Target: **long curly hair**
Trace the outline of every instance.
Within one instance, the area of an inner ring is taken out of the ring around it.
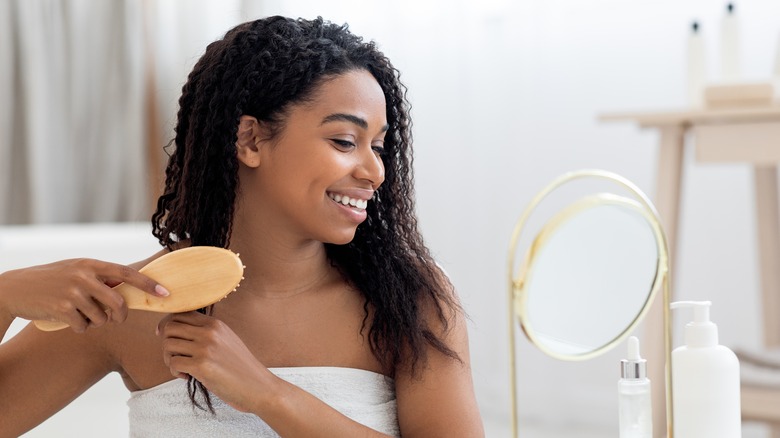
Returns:
[[[272,134],[278,134],[284,126],[286,112],[290,106],[311,99],[318,86],[328,79],[355,69],[367,70],[376,79],[385,94],[388,125],[384,146],[385,179],[367,208],[367,219],[357,229],[354,239],[346,245],[325,244],[329,259],[365,298],[363,327],[374,355],[392,375],[399,366],[408,366],[415,373],[430,346],[455,360],[461,360],[435,332],[448,329],[451,314],[459,308],[452,292],[452,286],[436,265],[422,239],[414,212],[411,124],[405,86],[399,81],[399,73],[373,43],[351,33],[346,25],[337,25],[320,19],[308,20],[275,16],[242,24],[227,32],[224,38],[210,44],[183,86],[173,151],[167,164],[165,189],[152,218],[153,233],[163,245],[171,249],[180,241],[189,240],[192,245],[229,246],[239,180],[236,142],[240,115],[250,115],[270,127]],[[210,410],[209,396],[200,383],[190,379],[190,397],[197,406],[196,389],[201,391]],[[425,318],[422,312],[432,308],[436,319]]]

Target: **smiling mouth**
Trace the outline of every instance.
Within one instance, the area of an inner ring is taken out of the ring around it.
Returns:
[[[367,206],[368,200],[359,199],[355,198],[351,198],[348,196],[335,193],[328,193],[328,197],[337,203],[341,204],[345,206],[350,206],[356,209],[361,210],[365,210]]]

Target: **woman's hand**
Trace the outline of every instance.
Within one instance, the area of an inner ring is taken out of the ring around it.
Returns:
[[[164,361],[174,377],[185,378],[189,375],[201,382],[206,388],[235,409],[244,412],[251,412],[258,400],[258,391],[252,387],[252,383],[261,382],[264,376],[270,373],[249,350],[241,339],[221,320],[194,311],[186,313],[170,314],[163,318],[158,325],[158,333],[163,339]]]
[[[91,259],[70,259],[49,264],[13,270],[0,274],[0,312],[10,319],[18,317],[31,320],[46,320],[66,322],[76,333],[82,333],[89,327],[99,327],[110,320],[121,322],[126,319],[128,310],[123,297],[111,288],[122,282],[128,283],[152,295],[159,296],[168,296],[168,291],[156,282],[128,266]]]

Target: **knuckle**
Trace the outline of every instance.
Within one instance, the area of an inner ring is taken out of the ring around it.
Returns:
[[[98,327],[99,327],[105,324],[108,320],[108,315],[104,312],[97,312],[94,317],[90,317],[90,320],[93,326]]]
[[[74,302],[81,300],[83,296],[83,293],[81,289],[77,287],[71,287],[66,291],[62,305],[74,307]]]
[[[90,271],[78,269],[71,272],[69,277],[71,284],[81,287],[89,283],[89,279],[94,278],[89,272]]]
[[[72,312],[77,309],[76,308],[74,304],[69,300],[62,300],[57,303],[55,307],[57,312],[64,314],[67,314]]]
[[[182,357],[173,355],[169,357],[168,361],[168,365],[173,375],[176,376],[178,373],[180,369],[182,364],[181,365]]]
[[[96,260],[88,258],[78,258],[73,260],[73,263],[79,272],[90,271],[94,269],[96,265]]]
[[[157,326],[159,328],[160,332],[163,332],[166,328],[171,320],[173,316],[172,314],[168,314],[162,318],[158,321]]]
[[[80,334],[85,332],[87,328],[87,322],[84,320],[79,318],[72,322],[70,325],[72,327],[73,331]]]
[[[131,268],[127,266],[121,264],[118,268],[119,272],[119,276],[123,279],[130,279],[135,271]]]
[[[209,330],[209,336],[216,336],[216,333],[220,331],[224,328],[224,323],[220,319],[214,318],[209,318],[205,325]]]
[[[217,333],[213,330],[209,330],[204,333],[204,335],[202,339],[203,347],[209,350],[214,346],[219,345],[219,337]]]
[[[117,322],[122,322],[126,320],[128,316],[128,308],[123,299],[120,304],[112,313],[112,314]]]
[[[119,311],[126,308],[126,304],[124,299],[121,294],[114,291],[111,291],[107,296],[105,304],[110,308],[115,311]]]

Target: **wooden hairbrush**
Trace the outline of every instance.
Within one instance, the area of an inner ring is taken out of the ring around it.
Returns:
[[[170,252],[154,260],[140,269],[139,272],[163,285],[171,294],[166,297],[157,297],[126,283],[122,283],[112,288],[123,296],[129,309],[143,310],[164,313],[179,313],[206,307],[224,298],[236,289],[243,278],[244,267],[238,254],[226,249],[210,246],[194,246]],[[35,320],[34,325],[42,331],[54,331],[69,327],[66,323],[57,321]]]

